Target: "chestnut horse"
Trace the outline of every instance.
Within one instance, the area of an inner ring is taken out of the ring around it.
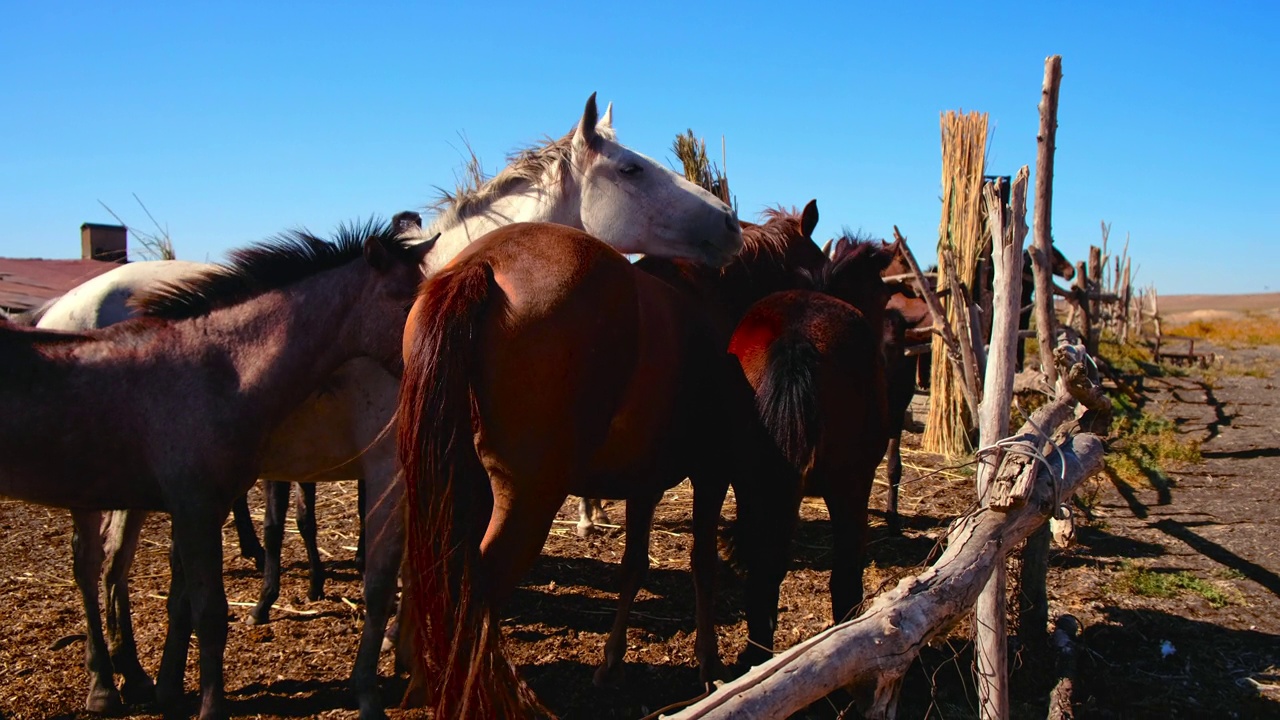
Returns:
[[[809,277],[821,271],[828,259],[811,236],[819,220],[817,201],[811,199],[801,211],[772,208],[765,210],[762,224],[743,222],[743,251],[725,268],[716,268],[684,260],[646,256],[635,263],[636,267],[665,281],[685,293],[708,315],[716,347],[726,348],[736,325],[751,304],[773,292],[806,286]],[[578,534],[586,536],[597,522],[610,522],[598,500],[583,498],[580,504]],[[641,580],[624,583],[638,587]],[[647,572],[647,554],[643,572]]]
[[[227,631],[227,603],[222,580],[221,525],[233,502],[257,480],[264,447],[273,429],[344,363],[366,356],[396,374],[400,369],[398,334],[421,276],[420,264],[431,243],[408,247],[387,227],[370,224],[342,229],[333,243],[299,232],[234,254],[234,263],[159,289],[137,300],[155,318],[140,318],[97,331],[70,333],[0,327],[0,494],[33,503],[77,510],[125,509],[169,512],[172,517],[171,583],[168,601],[169,622],[157,685],[158,701],[167,712],[175,712],[183,696],[186,659],[193,629],[199,641],[201,718],[224,718],[223,657]]]
[[[398,446],[406,480],[409,536],[405,586],[406,630],[415,649],[411,702],[426,694],[436,703],[436,717],[519,717],[542,710],[501,653],[497,611],[540,552],[557,511],[568,494],[627,500],[628,556],[646,552],[653,507],[662,492],[689,476],[694,489],[692,566],[697,599],[696,653],[705,682],[721,674],[712,605],[718,514],[732,480],[742,521],[758,540],[746,547],[749,599],[785,571],[786,551],[799,503],[776,478],[794,474],[759,422],[750,389],[737,363],[712,341],[709,328],[686,294],[632,266],[622,255],[585,233],[559,225],[522,223],[499,229],[478,240],[437,276],[425,283],[406,326]],[[748,612],[758,612],[762,603],[748,600]]]
[[[753,305],[736,328],[729,346],[755,390],[761,418],[802,479],[804,495],[824,498],[834,538],[834,555],[830,586],[834,623],[850,617],[863,597],[862,570],[867,527],[868,501],[876,470],[887,446],[887,386],[882,346],[888,290],[879,275],[893,257],[890,250],[879,242],[851,243],[843,238],[836,245],[832,261],[817,278],[817,290],[796,290],[772,294]],[[734,528],[735,540],[743,536],[741,528]]]

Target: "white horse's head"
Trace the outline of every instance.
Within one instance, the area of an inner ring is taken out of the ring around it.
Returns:
[[[577,195],[582,229],[624,253],[642,253],[665,257],[684,258],[716,266],[727,265],[744,245],[736,212],[715,196],[655,161],[618,143],[612,124],[612,105],[608,107],[602,117],[598,117],[595,93],[588,100],[581,120],[572,135],[570,144],[572,176],[561,181],[577,184],[576,193],[566,192],[567,196]]]

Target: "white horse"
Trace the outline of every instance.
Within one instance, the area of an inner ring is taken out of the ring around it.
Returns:
[[[449,197],[420,238],[440,237],[424,262],[424,274],[433,275],[472,241],[498,226],[525,221],[554,222],[585,230],[623,252],[685,258],[717,266],[726,265],[742,247],[741,229],[733,209],[652,159],[619,144],[612,126],[612,106],[599,117],[593,93],[575,129],[560,139],[520,152],[492,179]],[[340,368],[324,392],[311,397],[273,433],[262,462],[262,479],[307,482],[364,478],[369,498],[366,513],[367,542],[364,588],[366,619],[350,679],[363,719],[385,717],[377,690],[377,661],[393,602],[404,544],[400,509],[403,488],[396,481],[394,432],[384,432],[396,409],[399,381],[375,363],[356,360]],[[85,601],[89,632],[86,655],[91,678],[86,708],[95,712],[119,709],[121,698],[114,685],[113,670],[123,671],[125,698],[142,701],[153,694],[153,686],[138,660],[128,627],[127,576],[145,513],[123,510],[107,514],[76,513],[76,578]],[[70,330],[98,327],[123,319],[108,308],[126,308],[130,295],[157,282],[176,280],[208,267],[200,263],[166,262],[134,263],[109,272],[72,291],[48,309],[39,327]],[[109,660],[97,602],[97,580],[104,561],[107,565],[108,623],[113,635],[113,653]]]

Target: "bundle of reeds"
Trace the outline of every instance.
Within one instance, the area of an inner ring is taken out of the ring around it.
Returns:
[[[686,179],[702,187],[730,206],[737,207],[730,191],[727,176],[727,169],[710,162],[705,140],[697,138],[690,128],[686,133],[677,135],[672,147],[674,153],[681,162]],[[724,147],[722,138],[722,164],[727,166],[724,156]]]
[[[982,194],[988,125],[988,114],[975,112],[964,114],[948,111],[941,115],[942,163],[942,207],[938,248],[940,263],[948,248],[954,256],[960,287],[952,287],[952,281],[944,271],[939,273],[938,288],[940,293],[946,291],[942,298],[948,321],[954,327],[966,326],[968,309],[964,297],[972,297],[978,274],[978,261],[987,240],[982,215]],[[961,386],[963,373],[949,361],[944,343],[937,335],[933,338],[930,405],[923,441],[926,450],[951,456],[962,455],[971,449],[970,437],[976,418],[971,418]]]

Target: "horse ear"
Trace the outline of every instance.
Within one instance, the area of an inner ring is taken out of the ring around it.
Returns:
[[[598,144],[599,136],[597,132],[598,112],[595,92],[593,92],[587,101],[582,117],[574,134],[572,142],[574,151],[578,153],[584,152]]]
[[[816,199],[811,199],[804,208],[801,215],[801,226],[802,232],[805,237],[811,237],[813,232],[816,228],[819,217]]]
[[[363,255],[366,262],[376,271],[380,273],[387,271],[392,266],[392,259],[390,253],[384,245],[375,237],[372,236],[365,239],[363,251]]]
[[[822,253],[830,259],[833,247],[834,239],[829,239],[822,247]]]
[[[596,129],[600,136],[608,140],[616,141],[616,132],[613,127],[612,108],[612,103],[609,101],[604,112],[600,117],[596,125]]]
[[[429,239],[409,247],[408,249],[416,264],[421,266],[436,244],[442,233],[437,232],[434,236]]]

